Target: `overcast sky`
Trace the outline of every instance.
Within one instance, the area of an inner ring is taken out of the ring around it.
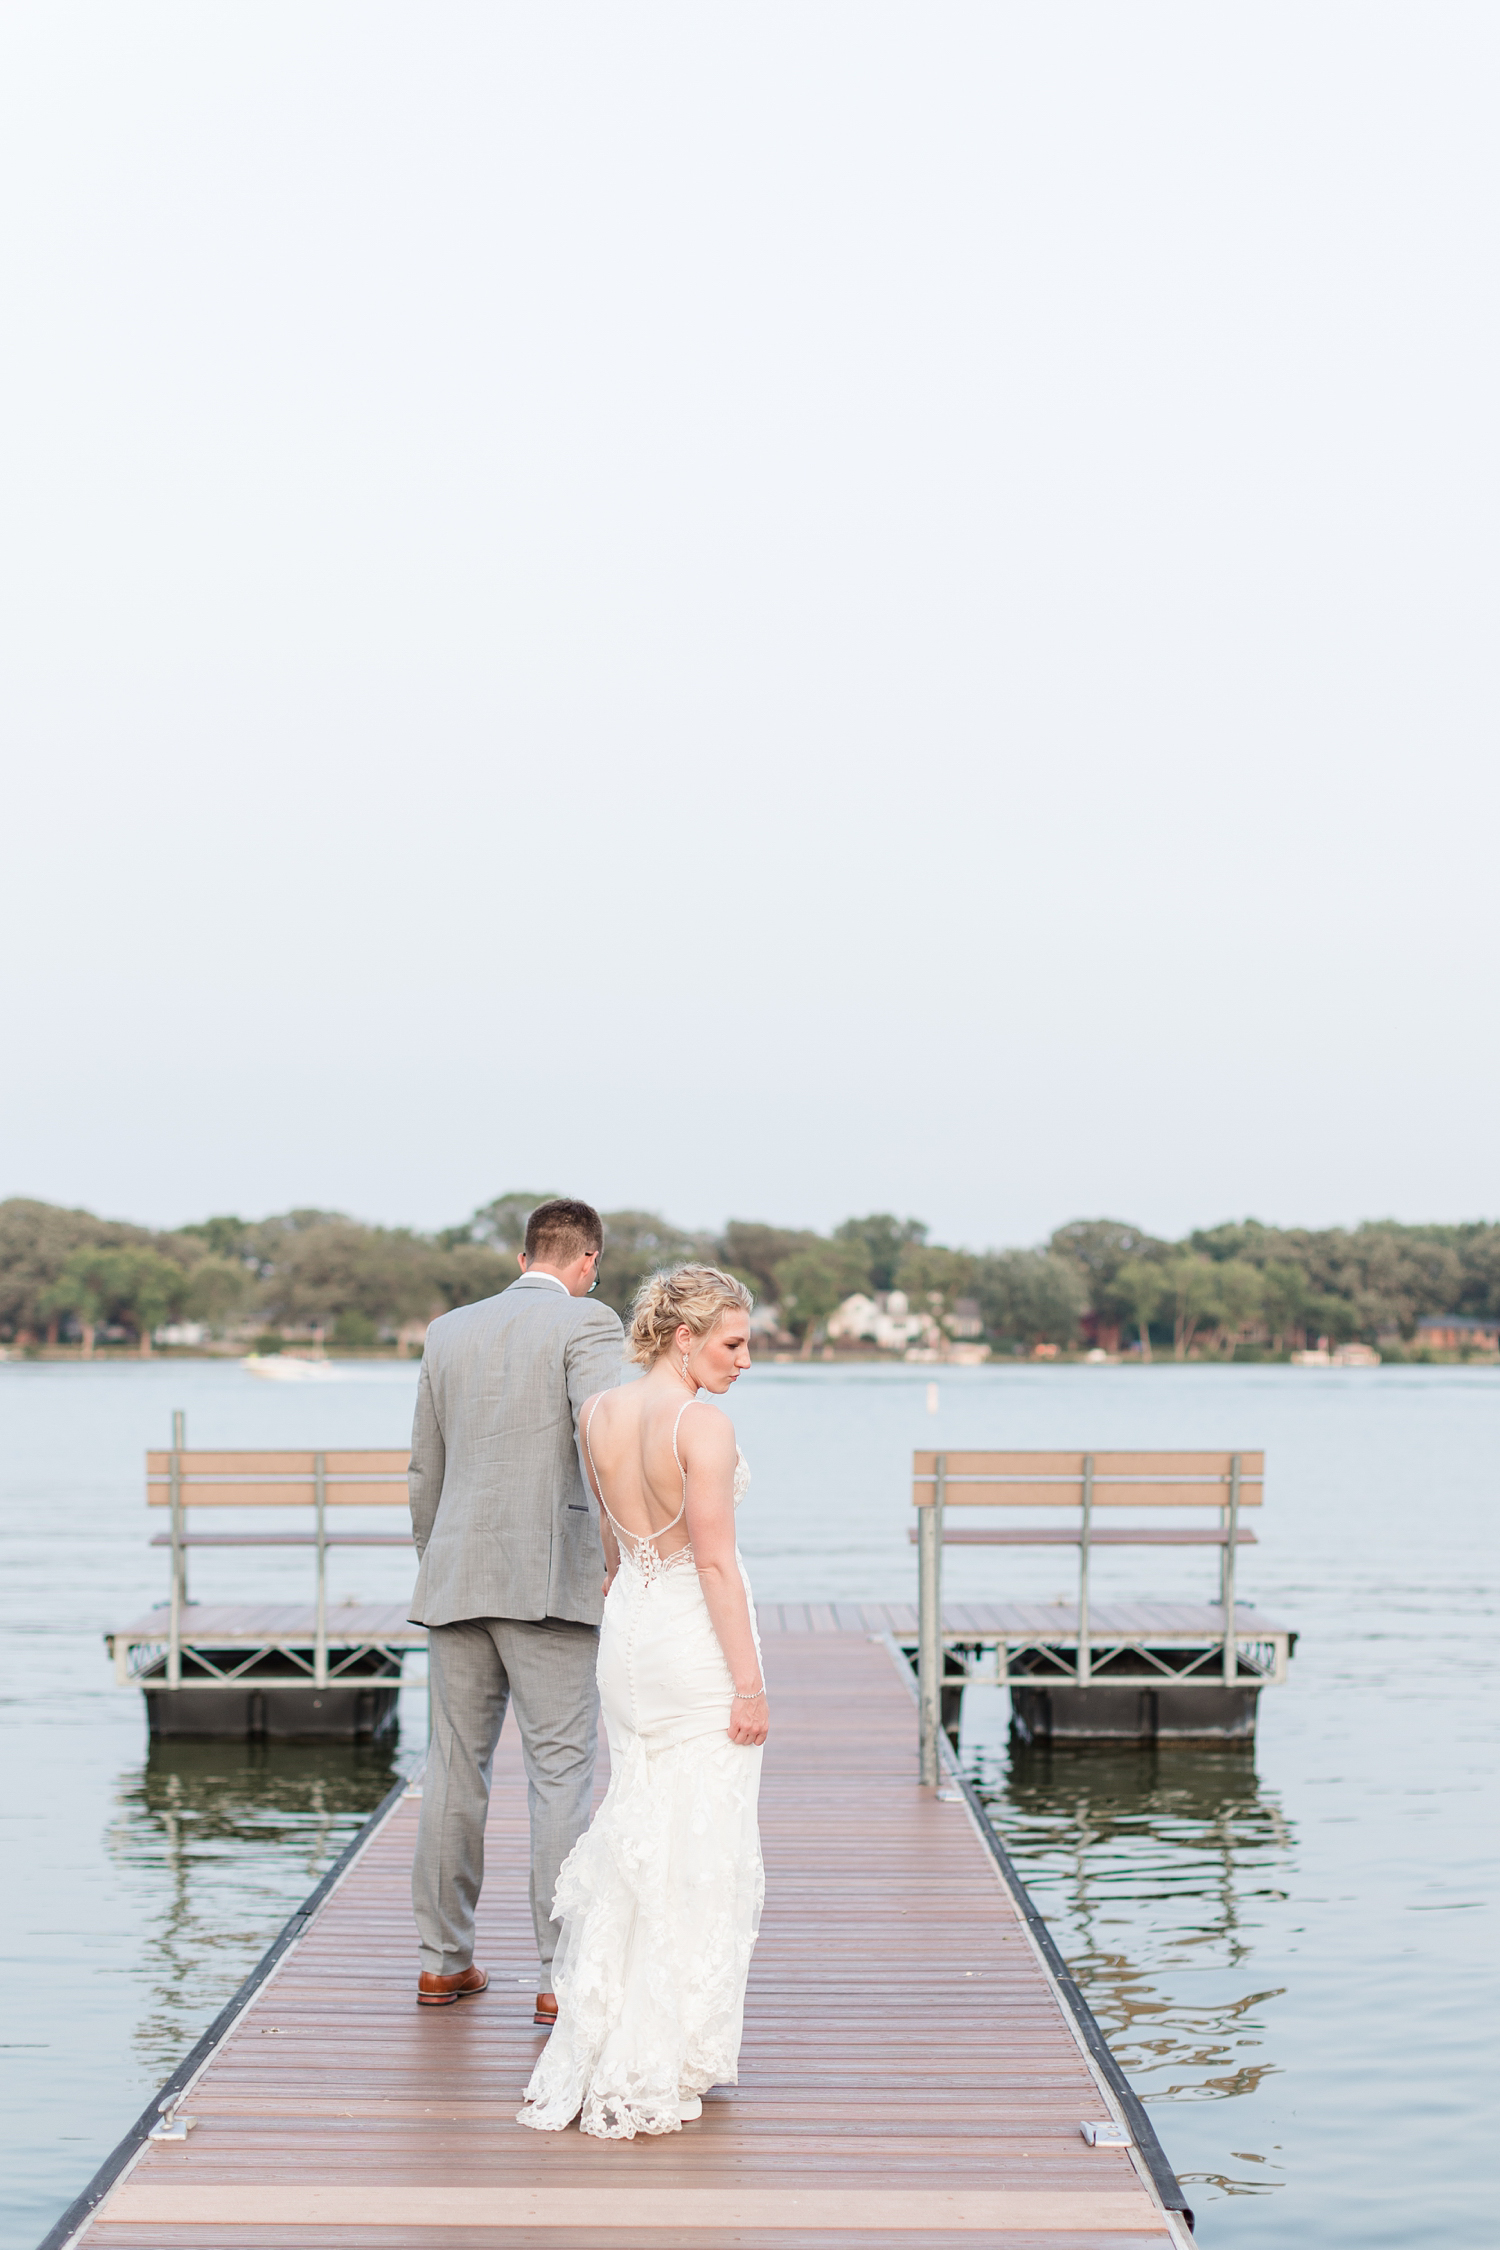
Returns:
[[[1069,1217],[1114,1213],[1169,1233],[1245,1212],[1285,1224],[1496,1215],[1498,14],[1491,5],[706,5],[11,3],[0,17],[0,639],[6,748],[0,1189],[163,1223],[313,1203],[433,1227],[510,1188],[565,1191],[706,1225],[735,1214],[817,1226],[887,1207],[969,1245],[1032,1241]]]

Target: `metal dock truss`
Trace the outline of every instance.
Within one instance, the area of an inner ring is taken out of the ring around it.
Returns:
[[[1239,1548],[1257,1543],[1241,1512],[1262,1505],[1266,1464],[1263,1452],[918,1452],[913,1460],[913,1501],[918,1510],[919,1589],[917,1647],[921,1776],[925,1783],[938,1779],[938,1732],[956,1729],[962,1686],[969,1683],[1010,1686],[1016,1726],[1030,1740],[1252,1740],[1259,1691],[1284,1682],[1297,1635],[1237,1599],[1236,1564]],[[1076,1546],[1079,1566],[1076,1602],[987,1604],[968,1615],[942,1603],[942,1552],[945,1545]],[[1183,1603],[1155,1600],[1101,1603],[1095,1599],[1091,1565],[1096,1549],[1118,1546],[1208,1546],[1219,1553],[1218,1602]],[[1064,1524],[955,1528],[947,1518],[954,1507],[1065,1508],[1077,1512]],[[1128,1508],[1213,1510],[1213,1524],[1100,1525],[1098,1511]]]

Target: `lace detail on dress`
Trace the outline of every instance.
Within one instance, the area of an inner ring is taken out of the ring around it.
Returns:
[[[719,1735],[684,1742],[653,1755],[638,1736],[624,1752],[594,1824],[563,1866],[553,1905],[566,1931],[553,1971],[560,2019],[531,2077],[519,2123],[556,2131],[578,2117],[581,2131],[605,2139],[676,2132],[688,2107],[711,2086],[736,2082],[745,1985],[759,1923],[764,1889],[755,1820],[760,1759]]]
[[[690,1543],[663,1559],[650,1537],[630,1543],[628,1535],[621,1536],[616,1528],[623,1562],[632,1565],[649,1587],[675,1567],[694,1564],[693,1550]]]

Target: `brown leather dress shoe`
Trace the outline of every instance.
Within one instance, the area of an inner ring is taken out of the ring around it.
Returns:
[[[558,2005],[555,1995],[550,1992],[537,1994],[534,2021],[535,2026],[552,2029],[557,2021]]]
[[[487,1973],[476,1965],[448,1976],[424,1972],[419,1975],[417,1997],[418,2005],[445,2006],[485,1990],[489,1982]]]

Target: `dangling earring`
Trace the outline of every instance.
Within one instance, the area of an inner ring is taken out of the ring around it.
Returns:
[[[682,1370],[684,1379],[696,1393],[697,1385],[690,1373],[688,1355],[685,1351],[682,1355]]]

